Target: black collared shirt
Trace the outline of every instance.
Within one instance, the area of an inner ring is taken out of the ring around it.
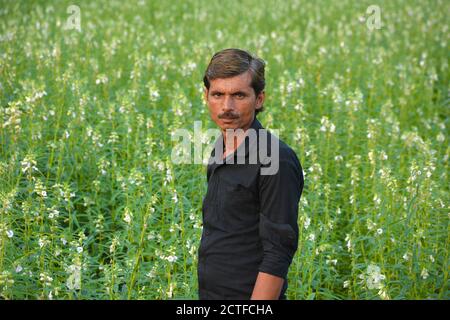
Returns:
[[[257,144],[248,134],[236,151],[220,164],[213,148],[207,170],[208,189],[202,207],[203,230],[198,253],[198,271],[199,299],[250,299],[259,272],[265,272],[285,279],[279,299],[286,299],[287,273],[298,245],[298,206],[304,183],[302,167],[294,151],[286,144],[267,131],[255,117],[251,126],[257,132],[264,132],[267,138],[263,141],[257,133]],[[272,151],[271,139],[278,142],[279,157],[273,156],[269,161],[258,153],[262,146],[266,146],[268,155],[276,155]],[[279,159],[277,173],[271,175],[261,174],[261,169],[276,166],[271,164]],[[223,135],[216,142],[215,146],[223,146]],[[250,160],[252,154],[258,154],[257,161]],[[234,164],[229,163],[230,158],[234,158]]]

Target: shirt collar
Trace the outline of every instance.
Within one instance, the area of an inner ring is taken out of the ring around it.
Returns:
[[[236,159],[248,158],[250,150],[253,152],[257,152],[256,148],[258,143],[258,138],[259,129],[264,129],[264,128],[255,115],[251,125],[249,128],[255,130],[257,140],[253,139],[250,141],[247,130],[244,140],[233,153],[228,155],[225,159],[215,159],[215,152],[216,148],[224,150],[223,134],[222,133],[216,141],[209,160],[209,163],[227,163],[231,157],[236,157]],[[244,153],[242,153],[242,148],[245,148]]]

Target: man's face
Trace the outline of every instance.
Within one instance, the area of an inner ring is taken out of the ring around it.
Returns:
[[[248,71],[244,73],[230,78],[219,78],[210,81],[210,86],[209,90],[205,88],[204,97],[208,106],[212,120],[219,126],[222,131],[229,129],[236,129],[240,128],[244,130],[248,129],[253,121],[255,110],[261,108],[263,104],[265,96],[264,91],[256,96],[254,90],[251,86],[251,73]]]

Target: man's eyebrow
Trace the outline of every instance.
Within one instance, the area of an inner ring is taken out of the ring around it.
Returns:
[[[238,95],[239,94],[246,95],[248,94],[244,91],[238,90],[240,91],[233,92],[233,95]]]
[[[229,93],[232,95],[236,95],[240,94],[244,95],[248,95],[249,94],[245,91],[241,90],[239,90]],[[219,93],[217,94],[224,94],[224,92],[216,89],[212,90],[210,90],[210,93],[211,95]]]

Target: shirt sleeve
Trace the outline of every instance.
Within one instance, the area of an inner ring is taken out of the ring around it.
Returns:
[[[259,271],[274,275],[282,278],[286,278],[288,270],[298,246],[298,238],[299,230],[297,221],[298,215],[298,206],[304,183],[303,171],[300,163],[295,153],[292,149],[280,149],[279,160],[279,168],[277,173],[273,175],[260,175],[259,184],[260,210],[259,234],[263,247],[263,259],[259,267]]]

